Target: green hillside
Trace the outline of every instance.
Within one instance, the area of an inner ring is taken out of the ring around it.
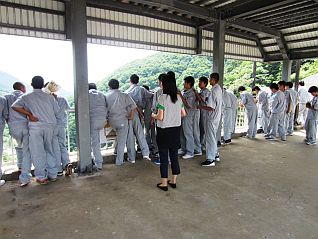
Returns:
[[[116,70],[98,83],[99,89],[103,91],[107,91],[107,84],[110,79],[114,78],[119,80],[121,85],[121,90],[126,90],[129,86],[129,78],[131,74],[137,74],[140,76],[141,84],[147,84],[152,90],[158,86],[156,81],[159,74],[169,71],[174,71],[176,75],[178,87],[182,89],[182,82],[185,77],[190,75],[197,79],[202,76],[208,76],[212,71],[212,58],[204,56],[196,56],[168,53],[158,53],[141,60],[137,60],[127,64]],[[252,75],[253,63],[248,61],[226,60],[225,63],[225,67],[224,86],[233,90],[242,85],[249,87],[252,85],[253,80]],[[257,63],[257,77],[256,84],[265,86],[274,81],[280,80],[281,76],[281,62],[275,63]],[[318,67],[316,67],[318,60],[307,60],[302,62],[301,78],[317,73],[318,73]],[[293,63],[292,72],[293,74],[295,70],[295,66]]]

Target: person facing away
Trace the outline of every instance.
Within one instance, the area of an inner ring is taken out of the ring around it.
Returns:
[[[246,88],[244,86],[240,86],[238,89],[239,93],[240,93],[241,101],[240,103],[241,107],[245,106],[248,121],[248,125],[247,138],[253,139],[256,137],[257,127],[257,107],[252,94],[248,92],[246,92]]]
[[[56,100],[53,96],[42,91],[44,84],[44,79],[40,76],[34,76],[32,79],[33,92],[22,95],[10,106],[16,111],[27,116],[29,121],[28,125],[29,127],[29,148],[32,161],[34,165],[34,172],[37,182],[41,184],[46,184],[50,181],[56,181],[58,171],[52,143],[53,139],[54,129],[56,126],[60,110]]]
[[[218,83],[219,81],[219,73],[212,73],[210,76],[210,85],[212,85],[211,91],[206,101],[206,106],[198,106],[198,108],[207,111],[207,118],[205,126],[205,134],[206,156],[206,160],[200,165],[206,167],[215,166],[215,161],[220,161],[217,144],[217,132],[221,121],[222,111],[222,89]]]
[[[287,112],[286,120],[285,123],[285,127],[287,135],[288,136],[292,136],[293,134],[294,128],[294,124],[295,112],[298,99],[298,95],[297,92],[293,89],[293,83],[291,82],[286,82],[285,87],[285,91],[288,92],[289,92],[290,101],[290,105],[289,112]]]
[[[53,144],[53,148],[57,162],[58,172],[58,176],[62,176],[65,170],[65,176],[70,176],[72,173],[73,166],[70,162],[68,151],[66,145],[66,136],[67,116],[67,112],[70,108],[68,101],[63,97],[56,94],[56,92],[61,88],[54,82],[52,81],[45,84],[45,92],[53,95],[57,102],[59,106],[60,110],[60,116],[57,120],[57,124],[54,130]]]
[[[195,91],[194,91],[196,95],[196,99],[199,105],[206,106],[206,101],[210,93],[210,92],[207,88],[207,86],[209,82],[208,78],[204,76],[203,76],[199,78],[199,82],[198,85],[200,89],[200,92],[198,93]],[[200,135],[200,142],[202,149],[206,150],[205,149],[205,139],[204,141],[205,135],[205,126],[206,116],[207,112],[204,110],[200,110],[200,119],[199,123]]]
[[[310,96],[308,92],[306,86],[305,88],[305,83],[302,81],[300,82],[299,83],[298,95],[299,99],[299,110],[297,122],[300,124],[304,124],[305,123],[308,111],[308,108],[306,108],[306,103],[309,102],[310,102]]]
[[[272,140],[276,140],[277,133],[278,131],[280,138],[281,136],[281,140],[285,141],[286,139],[285,129],[284,124],[284,117],[286,109],[285,102],[285,94],[281,91],[279,89],[278,84],[274,83],[270,83],[269,87],[273,95],[272,94],[271,112],[269,122],[269,130],[270,130],[268,135],[265,135],[265,139]]]
[[[19,176],[20,186],[26,186],[30,182],[31,178],[31,167],[32,165],[29,148],[29,137],[28,120],[26,116],[12,109],[11,106],[19,97],[26,93],[26,88],[24,84],[20,82],[15,82],[13,85],[13,89],[14,91],[10,94],[4,96],[7,100],[8,114],[8,120],[9,132],[12,138],[14,138],[17,144],[15,148],[17,157],[17,165],[21,173]]]
[[[182,159],[190,159],[194,157],[194,155],[202,155],[202,152],[200,142],[200,131],[199,127],[200,117],[200,112],[197,108],[197,103],[195,91],[193,88],[194,84],[194,79],[192,76],[184,77],[184,89],[182,93],[181,98],[184,104],[187,115],[182,119],[181,140],[181,149],[178,154],[183,154]]]
[[[284,81],[280,81],[276,84],[278,84],[279,90],[280,91],[284,93],[285,97],[285,103],[284,120],[284,127],[286,128],[287,115],[290,111],[291,105],[290,92],[285,90],[286,82]]]
[[[227,92],[225,88],[223,90],[222,111],[223,109],[223,131],[224,145],[230,144],[231,143],[232,125],[232,103],[230,94]]]
[[[176,83],[172,76],[167,74],[163,76],[162,80],[162,84],[163,94],[159,97],[157,105],[158,112],[151,115],[157,122],[157,141],[159,150],[160,160],[160,165],[161,183],[156,184],[159,189],[166,191],[168,190],[168,183],[172,188],[176,188],[176,183],[177,177],[180,173],[180,168],[178,160],[178,148],[180,143],[180,139],[181,117],[184,117],[186,114],[181,97],[177,94],[177,90]],[[168,180],[168,156],[170,156],[171,165],[172,173],[172,181]]]
[[[129,124],[128,140],[129,142],[127,145],[131,151],[135,151],[135,137],[136,137],[142,152],[143,158],[147,160],[151,160],[149,157],[150,152],[149,149],[144,132],[142,125],[143,117],[143,110],[145,107],[145,103],[146,99],[153,98],[153,93],[149,92],[144,88],[138,85],[139,81],[139,76],[135,74],[130,76],[130,82],[131,84],[129,88],[125,91],[134,101],[137,106],[135,110],[133,120]],[[134,159],[129,159],[133,162],[134,162]]]
[[[231,101],[231,110],[232,114],[231,119],[232,120],[231,123],[231,132],[232,134],[235,133],[237,111],[238,105],[238,100],[236,96],[235,97],[234,93],[229,90],[227,90],[228,95],[229,94]]]
[[[308,108],[308,113],[306,119],[305,125],[306,135],[305,141],[307,145],[316,145],[317,126],[318,122],[318,87],[314,86],[311,86],[308,91],[313,97],[313,98],[311,102],[306,104],[307,110]]]
[[[7,106],[7,102],[5,97],[0,96],[0,187],[4,185],[5,184],[5,180],[2,180],[2,164],[3,146],[3,136],[5,125],[5,124],[7,117],[8,113]]]
[[[124,164],[124,149],[127,142],[128,131],[129,127],[129,121],[132,121],[134,117],[134,113],[137,106],[130,96],[126,93],[122,93],[119,89],[119,81],[115,79],[111,79],[108,84],[110,90],[106,94],[106,99],[108,114],[108,119],[109,123],[114,130],[115,128],[116,134],[116,139],[117,143],[116,146],[117,150],[116,161],[116,165],[120,166],[120,165]],[[135,154],[131,155],[132,153],[127,146],[128,152],[128,160],[135,160]]]
[[[101,154],[100,139],[100,132],[104,127],[106,122],[107,114],[106,96],[101,92],[97,90],[97,86],[93,83],[89,83],[89,106],[90,122],[91,144],[91,148],[93,153],[94,159],[94,170],[102,170],[103,159]]]
[[[256,92],[256,102],[259,108],[262,129],[264,134],[268,134],[269,133],[268,128],[270,113],[269,109],[268,94],[264,91],[263,91],[257,86],[256,86],[252,88],[252,91]]]

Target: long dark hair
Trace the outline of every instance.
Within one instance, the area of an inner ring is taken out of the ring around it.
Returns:
[[[169,95],[172,102],[174,103],[178,100],[177,95],[177,88],[176,83],[173,77],[174,76],[168,75],[170,74],[165,74],[162,79],[163,93]]]

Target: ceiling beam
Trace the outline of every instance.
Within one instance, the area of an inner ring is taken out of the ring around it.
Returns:
[[[182,24],[195,27],[199,24],[203,24],[202,23],[201,21],[194,21],[194,20],[164,12],[140,6],[124,3],[123,3],[116,1],[93,0],[87,0],[87,5],[91,7],[97,7],[112,10],[124,12],[131,13],[138,15],[151,17],[176,23]]]
[[[235,18],[237,18],[247,16],[255,13],[262,12],[263,12],[267,10],[274,9],[281,6],[286,5],[293,2],[295,2],[298,0],[267,0],[265,1],[261,1],[247,2],[247,3],[235,8],[232,6],[236,4],[235,3],[227,5],[227,6],[220,10],[224,12],[224,14],[222,14],[222,19]]]
[[[290,54],[290,59],[294,60],[299,59],[315,58],[318,58],[318,51],[313,51],[311,52],[294,52]]]
[[[133,0],[133,2],[134,2],[147,5],[154,6],[164,9],[167,9],[185,14],[206,20],[210,22],[216,21],[217,17],[216,11],[212,11],[209,9],[205,7],[198,6],[194,4],[189,3],[185,1],[177,0]]]
[[[262,25],[260,25],[256,23],[242,19],[236,18],[238,19],[233,19],[228,21],[228,24],[237,28],[245,30],[252,32],[256,34],[263,34],[270,37],[274,38],[278,38],[280,37],[280,33],[278,30]]]
[[[279,47],[280,51],[282,55],[282,57],[284,60],[289,58],[288,55],[288,48],[283,35],[280,32],[280,37],[278,38],[276,38],[277,43]]]
[[[257,46],[259,49],[263,59],[267,58],[266,57],[266,53],[260,40],[257,36],[256,38],[256,42]]]

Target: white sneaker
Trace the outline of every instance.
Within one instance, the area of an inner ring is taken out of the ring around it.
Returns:
[[[194,157],[194,156],[186,154],[187,155],[185,155],[181,158],[186,159],[190,159]]]
[[[143,156],[143,159],[151,161],[151,158],[148,156]]]
[[[220,162],[220,158],[219,155],[215,157],[215,161],[217,162]]]
[[[202,156],[202,152],[198,153],[194,153],[194,156]]]
[[[0,180],[0,187],[4,185],[5,184],[5,180]]]
[[[178,150],[178,155],[184,155],[186,153],[181,149]]]
[[[310,142],[306,142],[307,145],[316,145],[315,141],[314,143]]]
[[[135,160],[131,160],[128,158],[127,157],[127,161],[130,163],[134,164],[135,162]]]

